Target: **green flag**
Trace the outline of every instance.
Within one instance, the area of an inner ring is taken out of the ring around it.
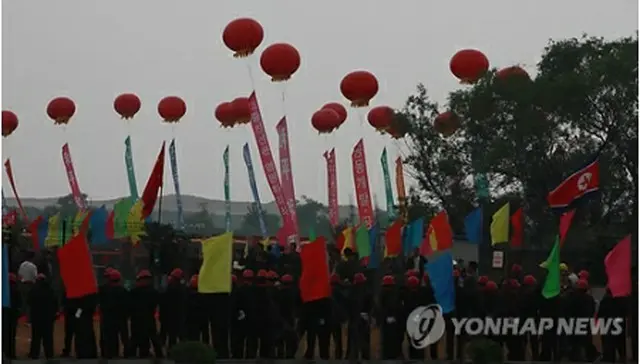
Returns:
[[[316,229],[312,226],[309,230],[309,241],[315,241],[317,237],[315,230]]]
[[[135,202],[133,198],[128,197],[120,200],[114,205],[114,238],[123,238],[128,236],[128,230],[127,225],[129,217],[129,214]]]
[[[224,180],[224,186],[225,208],[225,218],[226,230],[227,232],[231,231],[231,216],[230,193],[230,186],[229,163],[229,146],[227,146],[224,151],[223,155],[224,173],[225,171]]]
[[[396,213],[394,205],[394,199],[388,165],[386,146],[383,150],[381,157],[381,162],[383,174],[385,190],[386,200],[386,207],[388,216],[390,221],[394,221],[396,217]]]
[[[138,193],[136,180],[133,161],[132,153],[130,135],[125,140],[125,163],[127,171],[128,180],[130,192],[130,196],[134,199],[139,198]]]
[[[362,224],[359,227],[356,232],[355,242],[360,259],[370,256],[370,247],[369,232],[366,225]]]
[[[559,238],[558,236],[549,256],[546,261],[546,267],[548,272],[546,278],[542,291],[542,296],[548,299],[552,298],[560,294],[561,289],[560,280],[560,255]]]

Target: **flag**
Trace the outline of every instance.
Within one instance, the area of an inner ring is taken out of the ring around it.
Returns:
[[[302,271],[299,283],[300,297],[304,303],[326,298],[331,296],[331,287],[329,281],[329,268],[327,260],[326,243],[324,237],[318,237],[315,241],[302,245],[300,255]]]
[[[511,247],[519,247],[522,245],[524,232],[523,219],[523,209],[519,208],[510,218],[512,230],[511,243]]]
[[[455,287],[453,273],[453,258],[450,252],[448,251],[425,264],[425,270],[428,274],[436,301],[441,307],[444,314],[451,312],[455,309]]]
[[[410,224],[411,228],[408,233],[409,244],[412,250],[420,247],[424,237],[424,218],[420,218],[415,220]]]
[[[32,242],[34,251],[39,251],[44,245],[44,240],[46,237],[48,229],[48,219],[43,218],[42,216],[38,216],[37,218],[32,221],[29,225],[28,229],[31,235]],[[43,226],[44,233],[44,237],[41,237],[40,232],[40,227]]]
[[[71,221],[72,229],[72,236],[75,235],[80,232],[83,225],[87,220],[87,219],[90,215],[90,211],[86,210],[84,211],[78,211],[75,216]]]
[[[113,227],[114,229],[114,238],[118,239],[121,238],[125,238],[129,236],[128,230],[129,216],[131,210],[135,202],[132,198],[126,197],[115,203],[113,211],[114,213]]]
[[[115,213],[113,210],[109,212],[105,226],[105,235],[106,235],[108,239],[115,239],[114,222],[115,217]]]
[[[588,194],[599,190],[599,161],[596,159],[569,176],[547,195],[547,200],[551,208],[563,208],[569,206],[575,201],[583,197]]]
[[[161,149],[158,155],[154,166],[145,186],[143,193],[141,198],[143,202],[143,217],[145,218],[151,214],[153,210],[158,197],[158,194],[163,185],[164,170],[165,150],[165,142],[163,142]]]
[[[510,205],[511,204],[507,203],[503,206],[493,215],[490,229],[491,235],[492,245],[509,242],[509,227],[510,209]]]
[[[451,248],[453,244],[453,233],[449,223],[447,214],[444,210],[439,213],[431,220],[427,231],[427,235],[423,242],[420,250],[425,253],[445,250]],[[428,243],[429,247],[424,246]]]
[[[260,227],[263,236],[267,236],[268,234],[265,222],[264,221],[264,214],[257,187],[250,151],[248,143],[245,143],[243,150],[243,157],[247,169],[251,191],[257,208]]]
[[[179,180],[179,176],[177,158],[175,146],[175,139],[172,139],[170,144],[169,151],[170,162],[172,173],[172,177],[174,185],[174,189],[176,200],[178,219],[177,225],[180,230],[184,229],[184,219],[182,199],[180,185]]]
[[[344,255],[344,250],[348,248],[354,251],[356,250],[353,241],[353,230],[352,228],[347,226],[343,231],[342,234],[344,238],[344,243],[341,250],[341,255]]]
[[[129,135],[125,140],[125,164],[127,172],[128,181],[130,193],[130,197],[137,201],[138,198],[138,192],[134,166],[132,152],[131,139]]]
[[[47,233],[45,240],[45,247],[53,247],[62,245],[61,239],[62,233],[62,226],[61,222],[60,213],[58,213],[48,218]]]
[[[542,296],[548,299],[552,298],[559,295],[561,290],[560,279],[560,254],[559,239],[556,237],[556,241],[551,251],[549,256],[546,261],[547,274],[544,285],[542,291]]]
[[[477,244],[481,244],[483,239],[482,235],[483,231],[482,226],[482,208],[478,207],[465,217],[464,221],[464,225],[466,236],[468,241]]]
[[[569,211],[562,214],[560,218],[559,228],[560,242],[561,247],[564,243],[567,234],[571,225],[572,220],[575,214],[576,209],[573,209]]]
[[[356,235],[355,239],[358,253],[360,259],[362,259],[370,256],[371,252],[370,250],[369,231],[365,225],[361,224],[356,231]]]
[[[230,189],[230,183],[229,160],[229,147],[228,144],[223,153],[224,178],[224,186],[225,208],[225,221],[226,231],[231,231],[231,212]]]
[[[231,282],[232,266],[233,236],[233,232],[225,232],[227,233],[202,241],[202,251],[203,261],[199,272],[198,283],[198,293],[230,293],[232,284]]]
[[[631,242],[631,235],[628,235],[620,241],[616,245],[607,255],[604,260],[604,263],[608,279],[607,286],[611,292],[613,297],[623,297],[631,295],[632,290],[631,271],[631,259],[632,255]]]
[[[65,286],[66,297],[71,299],[78,298],[97,293],[97,283],[86,238],[86,234],[80,233],[73,237],[65,245],[58,249],[58,258],[60,270],[60,275]]]
[[[368,232],[369,233],[370,253],[368,267],[372,269],[377,269],[380,264],[380,254],[378,246],[379,232],[379,227],[377,223],[370,228]]]
[[[9,274],[9,257],[8,244],[2,244],[2,307],[7,308],[11,307],[10,289]]]
[[[138,200],[132,207],[129,211],[127,218],[127,235],[131,240],[131,242],[134,246],[140,242],[142,236],[146,235],[145,229],[145,225],[143,213],[143,204],[142,200]]]
[[[108,242],[106,231],[106,227],[108,216],[108,211],[104,205],[99,208],[93,211],[92,215],[91,215],[89,224],[91,233],[91,244],[104,244]]]
[[[383,174],[385,190],[386,202],[386,207],[389,220],[395,220],[396,214],[394,203],[394,199],[389,170],[388,163],[387,151],[385,146],[381,155],[381,163]]]
[[[315,230],[315,229],[312,225],[309,230],[309,241],[315,241],[317,237]]]
[[[401,253],[402,249],[402,229],[403,225],[401,220],[397,219],[388,227],[385,233],[385,248],[384,257],[390,257],[397,256]]]

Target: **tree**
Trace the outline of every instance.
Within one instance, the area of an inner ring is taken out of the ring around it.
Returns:
[[[296,209],[300,236],[307,236],[313,228],[317,236],[323,236],[327,237],[332,235],[331,225],[328,216],[328,207],[317,201],[303,195],[302,200],[297,202],[297,207]]]
[[[202,236],[210,236],[214,234],[217,230],[215,225],[213,222],[215,217],[206,209],[206,203],[202,203],[198,212],[187,214],[184,219],[185,225],[185,231],[191,234]]]
[[[449,138],[439,135],[432,126],[433,120],[443,109],[429,99],[426,89],[420,84],[416,94],[410,97],[400,115],[409,127],[406,141],[409,151],[406,161],[420,189],[411,192],[411,201],[427,205],[428,214],[441,208],[447,209],[455,231],[462,232],[462,220],[477,202],[474,187],[474,175],[486,175],[490,183],[489,187],[494,202],[508,194],[519,198],[529,219],[532,241],[550,241],[549,236],[556,233],[557,217],[548,207],[545,196],[563,179],[597,155],[600,155],[602,194],[581,207],[581,219],[593,232],[608,228],[611,223],[621,222],[629,226],[637,220],[637,206],[629,209],[629,198],[636,202],[637,190],[637,96],[638,36],[607,42],[600,38],[584,38],[552,41],[545,49],[534,78],[514,77],[497,77],[495,71],[490,72],[472,87],[456,91],[449,95],[447,109],[453,111],[463,122],[459,131]]]
[[[48,206],[45,207],[42,213],[45,216],[51,216],[60,213],[61,217],[66,218],[71,217],[75,217],[78,211],[73,195],[74,194],[70,194],[58,198],[56,205]],[[86,205],[88,206],[87,194],[82,194],[82,198]]]
[[[246,235],[252,235],[261,236],[262,234],[259,218],[260,214],[256,203],[252,203],[248,208],[248,212],[243,218],[241,226],[239,230],[239,234]],[[267,233],[271,236],[275,235],[280,226],[280,217],[274,214],[270,214],[263,211],[263,217]]]

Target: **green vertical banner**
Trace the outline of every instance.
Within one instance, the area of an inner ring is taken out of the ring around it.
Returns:
[[[383,174],[385,190],[386,199],[386,203],[387,213],[390,221],[394,221],[396,217],[396,213],[394,205],[394,198],[393,193],[388,166],[388,160],[386,146],[383,150],[381,157],[381,162]]]
[[[225,215],[226,231],[231,231],[231,215],[230,192],[230,184],[229,161],[229,146],[227,146],[223,154],[224,172],[225,170],[224,181],[224,186],[225,208]]]
[[[475,187],[476,195],[479,199],[488,199],[490,194],[489,189],[489,183],[488,181],[485,173],[476,173],[474,177],[474,183]]]
[[[125,140],[125,163],[127,171],[127,174],[130,192],[130,196],[135,200],[139,198],[137,186],[134,167],[132,154],[131,143],[131,139],[129,135]]]

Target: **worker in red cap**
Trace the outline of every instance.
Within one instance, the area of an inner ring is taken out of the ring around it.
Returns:
[[[131,301],[131,339],[129,355],[141,358],[146,358],[150,357],[150,342],[153,346],[155,357],[163,357],[163,349],[157,334],[155,314],[159,303],[159,295],[152,285],[152,275],[148,270],[144,269],[137,273],[135,286],[130,293]]]
[[[347,311],[348,320],[347,349],[345,359],[352,360],[369,360],[370,356],[370,328],[372,319],[373,307],[373,298],[369,290],[367,283],[367,279],[363,273],[355,273],[353,277],[348,299],[348,313]]]
[[[168,283],[165,291],[160,295],[159,316],[161,327],[160,342],[169,349],[178,342],[182,332],[184,331],[185,321],[184,315],[186,307],[187,293],[186,286],[182,284],[184,273],[181,268],[175,268],[170,273],[168,277]]]
[[[348,287],[342,284],[341,278],[337,273],[333,273],[330,277],[330,281],[332,288],[332,303],[331,336],[333,342],[334,354],[334,358],[344,358],[343,326],[347,321],[347,309],[348,303],[347,299],[348,291]]]
[[[209,344],[210,340],[210,336],[208,318],[208,312],[210,308],[208,307],[204,295],[198,292],[198,274],[193,274],[189,280],[187,291],[187,298],[185,318],[186,336],[187,340],[192,341],[197,341]]]
[[[402,343],[404,339],[404,334],[406,326],[406,322],[403,318],[403,311],[402,300],[394,276],[388,274],[382,278],[382,289],[380,295],[380,303],[379,312],[376,318],[381,330],[381,349],[382,353],[381,360],[392,360],[401,359],[402,355]]]
[[[520,300],[520,314],[523,319],[530,319],[537,323],[540,319],[539,310],[542,297],[535,277],[531,275],[525,275],[522,281],[522,287],[519,294]],[[524,347],[529,347],[531,351],[532,360],[536,361],[539,359],[540,351],[539,335],[535,335],[530,330],[523,333]]]
[[[46,276],[42,274],[37,274],[35,283],[29,292],[27,298],[31,316],[31,337],[29,358],[36,360],[40,358],[40,349],[43,348],[46,359],[52,359],[54,354],[53,341],[53,335],[55,319],[58,311],[57,298]]]
[[[252,327],[258,308],[254,299],[255,286],[254,288],[255,275],[254,271],[250,269],[245,269],[242,273],[242,277],[238,286],[234,291],[232,295],[230,325],[230,343],[231,355],[233,359],[253,359],[256,357],[257,343],[257,338]]]
[[[405,274],[406,282],[405,284],[406,288],[403,292],[404,310],[404,316],[408,318],[412,311],[421,306],[427,306],[428,303],[425,289],[422,289],[420,279],[417,274]],[[425,357],[424,349],[416,349],[413,345],[409,344],[409,359],[424,361]],[[414,271],[409,271],[406,273],[413,272]],[[408,339],[410,341],[409,336]]]
[[[121,352],[121,348],[129,348],[128,312],[129,306],[128,304],[129,294],[122,285],[122,279],[121,274],[118,270],[111,268],[106,275],[107,282],[101,289],[99,294],[100,314],[101,352],[102,356],[108,359],[117,358]]]
[[[578,279],[575,285],[575,289],[569,295],[568,299],[569,309],[573,318],[593,318],[595,315],[596,304],[594,299],[589,292],[589,282],[585,279]],[[571,335],[569,338],[570,341],[569,360],[573,362],[592,362],[598,358],[600,354],[593,344],[593,339],[590,330],[587,330],[586,335]]]
[[[20,314],[20,310],[22,306],[21,302],[22,298],[18,289],[17,282],[17,277],[15,273],[9,273],[9,307],[3,307],[2,313],[3,345],[3,353],[6,358],[11,359],[16,359],[16,338],[18,321]]]
[[[597,318],[601,320],[610,320],[614,322],[613,327],[617,319],[619,323],[619,331],[614,328],[608,332],[600,335],[602,346],[602,361],[610,363],[621,362],[625,362],[627,358],[627,338],[628,330],[633,330],[633,327],[626,328],[624,317],[628,311],[629,297],[613,297],[611,291],[607,288],[599,304],[598,309]]]
[[[295,314],[298,310],[298,302],[297,291],[295,288],[293,276],[289,274],[284,274],[279,279],[280,282],[275,293],[275,300],[281,322],[282,329],[282,333],[275,343],[274,348],[275,349],[274,356],[278,359],[293,359],[298,348],[298,341],[295,324]]]

